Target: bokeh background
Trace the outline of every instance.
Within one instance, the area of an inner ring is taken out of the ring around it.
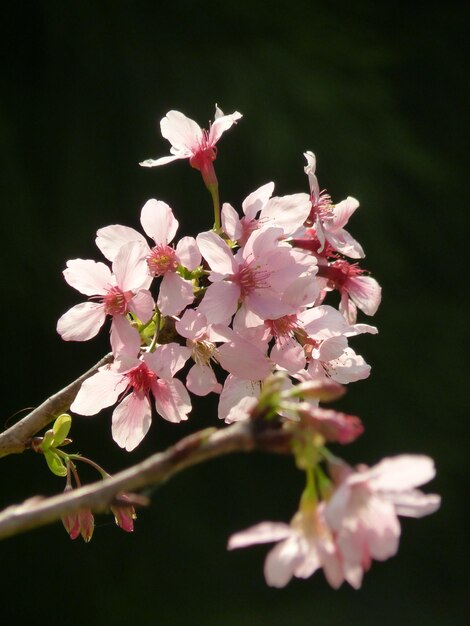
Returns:
[[[2,624],[31,624],[40,618],[66,625],[258,626],[464,624],[469,580],[464,552],[469,534],[464,499],[468,493],[467,365],[468,325],[466,240],[466,159],[468,148],[464,115],[468,100],[463,51],[466,18],[463,3],[294,0],[290,2],[100,1],[13,3],[3,14],[0,120],[1,151],[2,383],[1,428],[18,420],[17,411],[37,405],[94,363],[107,349],[106,333],[86,345],[61,342],[55,331],[56,318],[81,298],[61,278],[67,258],[100,258],[93,239],[96,229],[115,222],[137,227],[141,207],[150,196],[169,202],[180,222],[180,234],[194,234],[211,226],[211,201],[196,172],[182,162],[151,170],[137,166],[142,159],[166,155],[169,147],[159,134],[158,120],[174,107],[206,126],[217,102],[225,112],[242,111],[244,119],[221,140],[217,165],[222,199],[238,206],[249,192],[274,179],[278,195],[307,190],[302,152],[312,150],[317,154],[320,183],[337,201],[351,194],[362,202],[348,228],[367,250],[364,265],[383,285],[383,303],[374,321],[380,328],[378,337],[358,337],[353,346],[373,365],[371,379],[355,384],[337,406],[361,416],[367,429],[363,439],[341,452],[350,463],[374,463],[384,456],[407,452],[426,453],[436,459],[438,476],[427,490],[443,494],[442,510],[430,518],[403,521],[402,546],[396,559],[374,564],[360,591],[329,589],[321,573],[279,591],[267,588],[261,575],[266,546],[229,554],[225,549],[228,534],[264,519],[288,520],[296,508],[303,480],[290,459],[261,455],[234,455],[188,471],[154,493],[151,508],[140,513],[134,536],[120,532],[109,517],[99,517],[92,543],[70,542],[59,523],[0,543]],[[157,418],[141,448],[128,455],[110,441],[110,413],[91,419],[75,418],[74,446],[115,472],[203,426],[215,424],[215,400],[197,404],[188,423],[176,427]],[[33,495],[58,493],[64,486],[34,454],[0,459],[1,507]]]

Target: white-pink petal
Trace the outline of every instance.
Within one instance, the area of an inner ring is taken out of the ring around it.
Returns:
[[[140,289],[128,303],[129,310],[136,315],[139,320],[144,323],[150,320],[154,311],[154,307],[155,303],[151,294],[147,289]]]
[[[243,235],[243,230],[239,216],[235,209],[228,203],[224,203],[222,207],[221,214],[221,220],[223,232],[228,236],[230,240],[237,241]]]
[[[179,155],[171,156],[161,157],[157,159],[147,159],[139,163],[140,166],[145,167],[154,167],[167,164],[174,161],[187,158],[191,155],[188,154],[177,154]]]
[[[125,316],[114,316],[111,326],[110,342],[113,354],[116,359],[120,359],[124,357],[128,357],[135,358],[139,352],[141,344],[140,335],[136,328],[132,327]]]
[[[419,518],[433,513],[440,507],[441,499],[439,495],[433,494],[425,494],[418,490],[409,490],[404,492],[394,492],[390,494],[384,493],[383,496],[389,498],[393,504],[397,515],[415,518]]]
[[[57,331],[65,341],[86,341],[96,336],[104,322],[106,317],[103,303],[85,302],[74,306],[60,317],[57,324]]]
[[[260,393],[260,383],[246,380],[242,380],[230,374],[226,380],[219,399],[218,412],[218,418],[224,420],[228,423],[243,420],[248,418],[251,410],[256,406],[258,397]]]
[[[156,410],[163,418],[173,423],[177,423],[188,419],[187,415],[191,410],[191,401],[185,387],[178,379],[169,380],[157,379],[152,386],[152,391],[154,395]]]
[[[180,345],[174,342],[158,346],[154,352],[144,354],[143,359],[147,366],[161,378],[171,380],[176,373],[183,367],[191,355],[191,351],[188,347]]]
[[[208,142],[210,146],[214,146],[220,138],[223,133],[227,130],[241,118],[242,114],[236,111],[234,113],[217,117],[211,125],[210,129],[209,134]]]
[[[219,393],[222,389],[222,385],[218,382],[212,369],[211,366],[195,363],[187,375],[186,384],[187,389],[196,395],[201,396],[205,396],[212,392]]]
[[[414,488],[423,484],[431,480],[435,475],[435,469],[433,459],[424,455],[409,455],[406,454],[384,459],[379,463],[368,470],[368,476],[374,489],[388,491],[400,491]]]
[[[122,291],[134,291],[140,288],[148,288],[153,279],[149,275],[147,262],[148,250],[148,246],[137,242],[129,242],[121,247],[113,262],[113,272],[116,278],[117,284]]]
[[[216,272],[223,275],[231,275],[236,273],[238,268],[233,256],[232,251],[221,237],[212,231],[208,231],[198,235],[196,239],[198,247],[202,255],[208,263],[211,269]]]
[[[67,267],[63,272],[64,277],[68,284],[76,289],[81,293],[88,296],[99,295],[105,295],[113,282],[110,269],[104,263],[81,259],[67,260]]]
[[[271,198],[263,208],[260,215],[260,222],[262,225],[264,221],[268,221],[270,226],[278,227],[282,229],[285,236],[293,233],[304,224],[309,215],[311,208],[310,196],[304,192],[295,194]]]
[[[71,410],[81,415],[93,415],[99,412],[104,408],[111,406],[116,402],[119,396],[127,387],[127,378],[121,374],[114,371],[108,367],[106,367],[84,381],[74,401],[71,405]]]
[[[126,396],[113,412],[112,421],[112,435],[115,442],[121,447],[129,451],[131,451],[136,448],[146,435],[151,425],[151,408],[148,398],[145,394],[133,392]]]
[[[154,199],[149,199],[142,208],[140,220],[143,228],[147,235],[154,240],[156,244],[165,245],[172,241],[178,229],[178,222],[174,216],[171,208],[165,202]]]
[[[237,532],[230,537],[227,546],[229,550],[245,547],[253,545],[280,541],[288,537],[292,534],[292,530],[289,524],[278,522],[262,522],[245,530]]]
[[[198,267],[201,263],[201,254],[197,246],[196,241],[193,237],[186,236],[180,239],[176,247],[176,255],[179,261],[179,263],[189,270],[192,271]]]
[[[193,302],[194,298],[193,286],[192,282],[183,278],[175,272],[168,272],[163,277],[160,287],[159,294],[157,300],[157,305],[162,315],[167,316],[174,316],[179,314],[182,310]]]
[[[302,561],[306,553],[306,544],[305,540],[296,535],[292,535],[283,541],[277,544],[268,554],[265,561],[264,569],[264,573],[267,584],[274,587],[279,588],[286,586],[293,576],[295,571]]]
[[[206,316],[208,323],[214,324],[223,323],[229,321],[237,309],[238,301],[240,294],[240,287],[234,283],[222,281],[209,286],[197,310]]]
[[[172,144],[172,150],[173,154],[183,157],[188,157],[196,151],[200,144],[203,136],[202,130],[196,122],[177,110],[170,110],[160,122],[161,134],[166,139]]]
[[[103,254],[108,260],[113,261],[117,255],[121,247],[127,243],[134,242],[138,242],[147,247],[147,243],[144,236],[133,228],[121,225],[111,225],[97,230],[97,236],[95,240],[97,246]]]
[[[358,276],[350,279],[348,282],[347,286],[350,297],[358,308],[362,310],[365,314],[371,316],[375,314],[379,306],[381,299],[381,288],[377,281],[374,278],[366,276]]]

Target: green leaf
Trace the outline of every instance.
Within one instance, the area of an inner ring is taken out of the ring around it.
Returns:
[[[55,452],[51,450],[47,450],[44,455],[50,470],[56,475],[64,478],[67,474],[67,469],[61,457]]]
[[[66,414],[61,414],[56,420],[53,426],[54,440],[54,446],[57,447],[61,445],[67,436],[70,430],[72,419],[70,415]]]

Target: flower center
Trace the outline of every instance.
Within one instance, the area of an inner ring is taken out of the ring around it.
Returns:
[[[128,379],[128,387],[132,387],[134,391],[146,394],[150,391],[152,384],[157,377],[156,373],[150,370],[145,363],[142,362],[141,364],[129,371],[126,375]]]
[[[211,342],[207,340],[202,340],[198,341],[192,341],[188,342],[189,346],[192,350],[192,357],[196,364],[204,366],[209,364],[210,360],[214,358],[214,354],[216,350],[216,346]]]
[[[178,266],[178,262],[174,248],[168,245],[157,244],[151,251],[147,258],[147,262],[150,274],[153,276],[161,276],[169,272],[175,272]]]
[[[252,262],[246,262],[241,265],[237,274],[236,274],[228,279],[239,285],[241,292],[241,297],[245,297],[251,293],[256,289],[260,289],[268,287],[268,279],[270,275],[270,271],[259,266],[254,266]]]
[[[119,287],[115,286],[109,289],[107,294],[102,299],[104,305],[105,313],[111,315],[125,315],[128,311],[128,303],[132,296],[132,292],[123,292]]]
[[[289,314],[275,320],[265,320],[265,322],[269,328],[272,334],[276,340],[289,336],[296,330],[298,329],[297,316],[294,314]]]
[[[352,264],[347,261],[340,259],[328,266],[319,266],[317,275],[326,278],[334,283],[337,288],[342,288],[349,279],[364,274],[365,270],[361,269],[357,263]]]
[[[311,202],[312,206],[308,217],[305,224],[309,226],[314,224],[317,219],[325,220],[331,217],[331,211],[332,207],[331,198],[329,194],[327,194],[325,190],[322,190],[317,198],[311,195]]]

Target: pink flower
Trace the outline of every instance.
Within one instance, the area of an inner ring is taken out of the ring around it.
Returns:
[[[317,508],[311,508],[297,513],[289,525],[284,523],[266,522],[261,523],[231,536],[228,543],[228,550],[262,543],[279,542],[268,554],[264,566],[264,573],[267,584],[278,588],[283,587],[290,581],[293,576],[300,578],[307,578],[320,568],[323,568],[327,581],[332,587],[337,588],[343,583],[341,560],[331,533],[324,520],[324,505],[320,504]]]
[[[337,442],[343,445],[353,442],[364,432],[364,427],[359,417],[328,409],[315,407],[305,401],[298,404],[297,413],[303,423],[322,435],[327,442]]]
[[[145,248],[148,274],[153,277],[162,277],[157,303],[158,308],[163,315],[168,316],[176,315],[187,306],[193,302],[194,296],[192,282],[183,278],[177,271],[181,266],[192,271],[202,262],[194,237],[185,237],[180,240],[175,248],[170,245],[175,236],[178,226],[178,222],[174,217],[172,209],[163,201],[151,199],[143,207],[141,213],[141,224],[146,234],[155,241],[155,247],[149,247],[144,236],[132,228],[119,225],[114,225],[102,228],[97,231],[96,243],[106,258],[113,261],[121,248],[129,242],[138,242]]]
[[[205,131],[194,121],[178,111],[170,110],[160,123],[162,136],[170,142],[172,146],[170,150],[171,156],[145,160],[139,164],[145,167],[153,167],[163,165],[179,159],[189,159],[190,165],[201,171],[206,185],[217,184],[212,163],[216,157],[216,145],[222,134],[243,116],[238,112],[225,116],[220,109],[216,108],[215,120],[210,126],[209,131]]]
[[[386,560],[397,552],[400,533],[400,525],[397,516],[421,517],[437,510],[440,505],[440,497],[436,495],[426,495],[414,488],[431,480],[435,474],[433,461],[429,457],[416,455],[402,455],[385,459],[373,467],[350,472],[336,490],[325,508],[325,518],[330,528],[334,531],[337,544],[342,556],[345,579],[355,588],[360,588],[364,571],[368,570],[373,559]]]
[[[327,279],[332,288],[337,289],[340,293],[341,297],[340,310],[343,314],[348,322],[352,324],[356,321],[357,313],[356,307],[360,309],[367,315],[371,316],[375,314],[381,302],[381,288],[377,281],[371,277],[362,275],[366,272],[360,268],[357,264],[352,264],[340,258],[329,265],[319,265],[318,270],[318,276]]]
[[[275,183],[271,182],[261,187],[252,193],[243,201],[242,206],[244,216],[240,219],[234,208],[228,203],[224,203],[221,216],[223,230],[232,241],[237,241],[240,246],[244,246],[252,232],[260,228],[275,227],[282,228],[285,237],[291,234],[301,227],[308,216],[310,208],[310,200],[308,194],[302,193],[271,198]]]
[[[187,339],[187,346],[191,351],[191,355],[195,363],[187,375],[187,386],[189,390],[198,395],[206,395],[212,391],[220,393],[221,386],[217,381],[211,366],[211,361],[219,363],[225,370],[235,375],[254,380],[264,379],[271,371],[271,363],[265,355],[263,351],[227,326],[220,324],[213,325],[208,323],[206,317],[198,311],[187,310],[175,326],[179,334]],[[218,347],[216,343],[224,344]]]
[[[320,190],[315,173],[316,163],[315,155],[311,152],[306,152],[307,165],[304,170],[308,176],[311,195],[311,209],[308,223],[313,224],[321,247],[317,250],[320,254],[324,249],[327,241],[334,250],[352,258],[364,258],[364,253],[362,247],[343,227],[360,204],[355,198],[349,197],[336,205],[332,205],[330,196]]]
[[[147,288],[151,280],[148,274],[146,266],[145,249],[139,244],[129,243],[122,247],[113,262],[113,272],[103,263],[90,260],[75,259],[67,262],[67,268],[63,273],[68,284],[97,302],[86,302],[74,306],[58,320],[57,331],[65,341],[85,341],[95,336],[103,324],[107,315],[111,315],[114,320],[132,311],[142,322],[148,321],[152,315],[154,304],[152,297]]]
[[[115,522],[120,528],[126,532],[134,532],[134,521],[137,517],[135,511],[134,506],[128,503],[129,501],[129,496],[124,493],[120,493],[116,499],[119,502],[110,506],[110,508],[115,517]]]
[[[83,383],[77,396],[71,406],[72,410],[81,415],[93,415],[119,401],[112,418],[112,435],[117,444],[131,452],[142,440],[150,428],[151,420],[150,394],[153,395],[156,411],[165,419],[174,423],[186,420],[191,408],[190,398],[183,384],[172,376],[184,365],[188,357],[186,348],[171,343],[159,347],[152,353],[145,353],[140,359],[129,356],[131,344],[126,344],[126,354],[109,366],[105,366]]]
[[[243,308],[253,312],[261,319],[275,319],[287,314],[296,312],[298,308],[309,304],[315,299],[317,292],[313,278],[317,267],[305,254],[299,254],[286,243],[278,240],[284,235],[281,228],[269,228],[253,232],[244,247],[234,256],[225,241],[213,232],[202,233],[196,238],[199,249],[213,271],[209,278],[213,284],[209,286],[199,308],[211,323],[228,322],[236,311],[240,301]]]

